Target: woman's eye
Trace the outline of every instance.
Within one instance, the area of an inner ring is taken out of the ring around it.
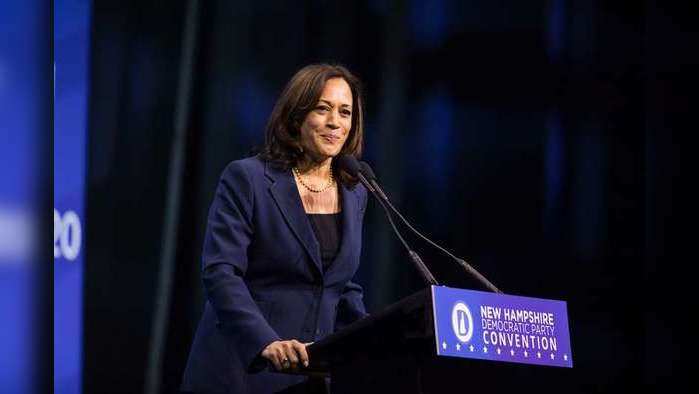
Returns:
[[[346,116],[350,116],[351,114],[351,112],[349,111],[343,111],[343,114]]]
[[[324,106],[319,106],[321,107],[317,107],[317,110],[325,111],[329,110],[329,108]]]

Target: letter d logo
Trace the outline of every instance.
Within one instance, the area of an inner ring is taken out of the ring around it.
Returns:
[[[452,309],[452,327],[455,335],[461,342],[466,343],[471,339],[473,332],[473,321],[471,313],[467,305],[462,302],[457,302]]]

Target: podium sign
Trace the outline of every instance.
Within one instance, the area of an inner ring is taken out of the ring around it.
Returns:
[[[432,302],[435,333],[435,342],[438,356],[445,356],[542,365],[573,368],[570,344],[566,302],[562,301],[541,299],[437,286],[432,286]]]

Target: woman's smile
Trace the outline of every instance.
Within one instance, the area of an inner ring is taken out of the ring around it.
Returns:
[[[321,134],[322,139],[323,139],[329,143],[334,145],[335,144],[341,141],[341,137],[339,135],[331,134]]]

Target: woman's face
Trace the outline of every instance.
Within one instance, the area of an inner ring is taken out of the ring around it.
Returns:
[[[352,121],[352,109],[353,97],[348,83],[343,78],[332,78],[327,81],[317,104],[307,115],[300,128],[301,144],[305,153],[315,161],[321,161],[339,154],[350,132]]]

